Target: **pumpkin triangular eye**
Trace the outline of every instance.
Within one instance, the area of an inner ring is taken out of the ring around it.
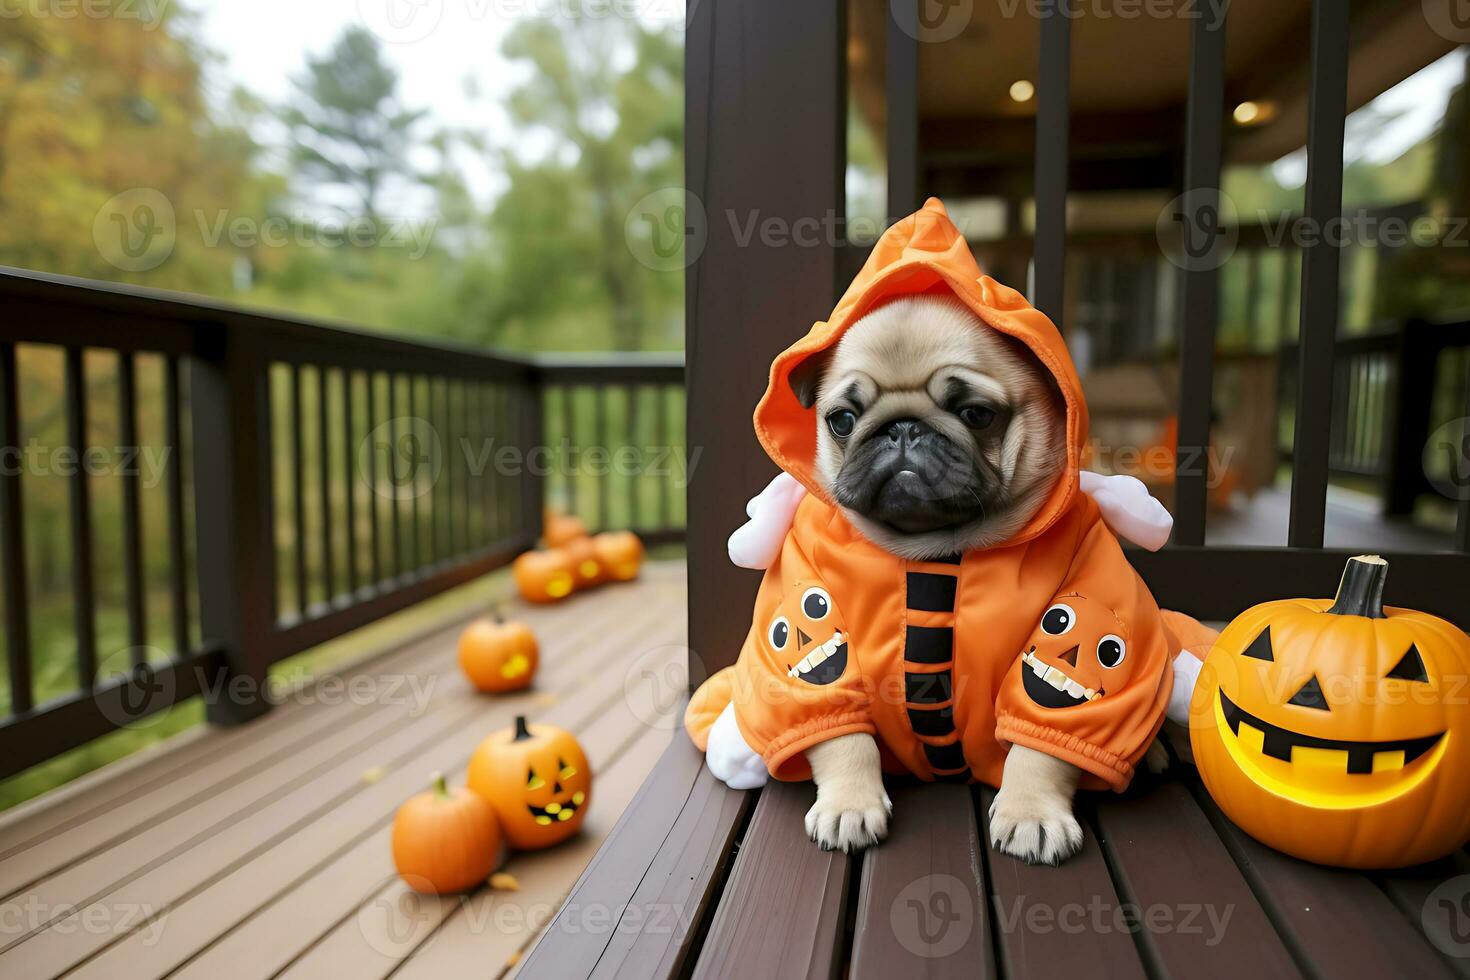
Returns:
[[[1385,676],[1391,678],[1422,682],[1428,682],[1427,672],[1420,653],[1416,645],[1412,644],[1408,650],[1400,660]]]
[[[1313,675],[1292,697],[1288,703],[1294,705],[1321,710],[1330,710],[1318,679]]]
[[[539,789],[545,785],[544,779],[531,770],[528,770],[527,790]]]
[[[1270,631],[1271,627],[1267,626],[1241,654],[1244,656],[1269,662],[1274,662]]]

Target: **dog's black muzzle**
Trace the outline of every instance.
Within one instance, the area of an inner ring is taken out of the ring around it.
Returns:
[[[994,485],[977,468],[972,454],[927,424],[916,419],[896,419],[850,449],[833,487],[838,503],[908,535],[962,525],[982,516]]]

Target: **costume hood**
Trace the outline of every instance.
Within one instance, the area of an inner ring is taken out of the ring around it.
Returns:
[[[1045,504],[1011,542],[1025,541],[1048,529],[1067,510],[1077,494],[1081,452],[1087,436],[1088,419],[1080,382],[1059,330],[1049,318],[1029,304],[1020,293],[982,273],[965,240],[937,198],[929,198],[922,209],[891,226],[877,242],[865,264],[827,320],[815,323],[807,334],[776,357],[772,364],[767,388],[754,413],[754,425],[759,440],[773,461],[820,498],[831,502],[815,472],[817,412],[802,407],[788,381],[794,371],[805,359],[834,347],[851,326],[878,306],[895,299],[929,293],[952,294],[972,310],[987,326],[1022,341],[1055,378],[1066,406],[1067,463]]]

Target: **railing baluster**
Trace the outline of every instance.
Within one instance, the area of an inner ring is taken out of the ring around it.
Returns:
[[[123,532],[123,570],[127,624],[127,636],[133,666],[140,666],[147,661],[146,643],[147,639],[145,597],[142,556],[142,521],[139,494],[138,468],[135,454],[132,465],[123,467],[121,473]],[[140,450],[137,428],[136,369],[135,356],[130,352],[124,351],[118,354],[118,382],[119,442],[125,453],[137,454]]]
[[[544,480],[534,472],[531,462],[532,453],[545,443],[543,393],[539,384],[532,377],[523,377],[516,382],[517,402],[517,431],[523,446],[521,477],[517,482],[517,508],[512,527],[518,530],[529,530],[539,536],[543,521],[544,495]]]
[[[473,477],[469,455],[473,450],[471,439],[470,381],[462,378],[459,383],[459,436],[456,440],[454,451],[461,468],[460,504],[461,518],[461,552],[472,550],[473,544],[471,506],[470,502]]]
[[[421,461],[417,439],[417,433],[413,433],[414,438],[407,445],[414,454],[409,463],[411,510],[411,527],[409,561],[410,571],[416,575],[423,564],[423,519],[420,497],[421,474],[419,465]],[[427,421],[420,399],[420,377],[411,374],[408,378],[408,413],[416,423]]]
[[[3,563],[4,580],[5,630],[11,713],[17,715],[30,711],[34,703],[30,654],[29,598],[24,548],[21,467],[17,464],[0,467],[0,559]],[[0,342],[0,445],[17,449],[21,446],[19,408],[19,382],[15,344]]]
[[[323,596],[325,602],[330,605],[335,597],[334,567],[335,563],[331,489],[329,394],[329,371],[325,365],[318,365],[316,370],[317,378],[317,398],[318,432],[317,461],[321,518],[320,529]]]
[[[1453,481],[1459,492],[1455,538],[1455,547],[1462,552],[1470,552],[1470,487]],[[1470,348],[1465,348],[1463,352],[1465,385],[1463,403],[1463,424],[1468,428],[1461,433],[1459,454],[1452,455],[1450,463],[1452,468],[1470,463],[1465,457],[1466,451],[1470,446],[1466,440],[1470,438]],[[1452,471],[1451,476],[1457,475]]]
[[[640,476],[644,454],[643,445],[638,439],[638,416],[637,405],[641,386],[627,384],[626,389],[628,402],[627,419],[627,445],[632,446],[636,451],[634,464],[627,475],[628,521],[627,528],[636,529],[640,527],[638,502],[639,494]]]
[[[1333,383],[1333,357],[1339,306],[1338,290],[1341,237],[1321,233],[1341,216],[1348,51],[1349,5],[1341,0],[1313,0],[1308,136],[1308,160],[1303,219],[1319,232],[1303,248],[1295,434],[1288,544],[1298,548],[1320,548],[1324,540]]]
[[[1212,233],[1218,226],[1224,99],[1225,25],[1198,18],[1191,25],[1190,60],[1186,145],[1184,213],[1182,217],[1183,252],[1182,296],[1180,306],[1179,404],[1174,507],[1174,541],[1184,545],[1204,545],[1206,532],[1214,350],[1219,314],[1219,286],[1218,239],[1211,239],[1201,258],[1195,259],[1198,232]]]
[[[92,537],[89,478],[86,467],[81,464],[87,450],[87,398],[84,353],[81,348],[67,347],[65,354],[65,380],[67,441],[78,461],[68,482],[71,532],[74,626],[77,642],[77,671],[82,688],[90,691],[95,685],[97,668],[94,582],[92,560]]]
[[[391,372],[385,374],[387,383],[388,441],[383,462],[389,490],[388,498],[390,503],[392,542],[391,547],[393,576],[396,580],[404,574],[403,546],[400,510],[401,510],[400,489],[396,463],[399,419],[398,414],[398,391],[399,377]],[[373,452],[376,458],[377,452],[376,445]]]
[[[290,383],[292,454],[292,507],[294,527],[293,549],[297,616],[305,618],[308,607],[307,570],[304,494],[304,424],[302,406],[301,377],[301,365],[292,362]]]
[[[562,460],[565,465],[563,477],[566,490],[568,514],[578,515],[577,475],[576,468],[572,463],[578,445],[575,432],[573,386],[567,383],[561,387],[561,398],[563,414],[564,437],[566,441],[566,453]]]
[[[359,583],[358,534],[355,500],[357,485],[355,475],[354,402],[355,372],[347,368],[340,370],[343,411],[343,463],[346,545],[346,565],[345,588],[349,598],[355,595]]]
[[[668,433],[668,421],[669,407],[668,403],[669,387],[664,385],[655,386],[656,431],[657,451],[664,454],[666,473],[658,479],[660,530],[666,530],[672,526],[671,502],[671,483],[674,470],[673,452]]]
[[[610,496],[611,482],[610,478],[611,462],[609,451],[608,418],[608,400],[606,387],[598,386],[595,393],[596,415],[596,445],[601,463],[601,471],[598,475],[598,531],[610,530]]]
[[[480,397],[479,413],[482,420],[482,441],[488,441],[481,491],[481,512],[485,538],[489,542],[501,541],[502,535],[495,509],[498,497],[497,474],[495,456],[503,446],[499,434],[499,422],[494,385],[481,381],[477,386]]]
[[[1035,222],[1033,261],[1033,304],[1061,327],[1065,304],[1066,220],[1069,154],[1070,17],[1061,8],[1052,8],[1041,16],[1035,135],[1035,172],[1034,176]]]
[[[184,519],[183,446],[180,386],[180,364],[177,356],[170,355],[165,358],[165,421],[168,529],[170,560],[170,592],[175,654],[182,657],[192,647],[189,638],[189,594],[186,551],[186,528]]]
[[[370,370],[365,373],[366,418],[364,424],[364,440],[366,440],[368,493],[366,500],[368,507],[371,548],[370,571],[370,583],[375,589],[382,580],[381,536],[379,527],[380,511],[380,499],[377,469],[378,465],[376,449],[372,442],[378,422],[376,389],[377,381],[377,372]],[[360,461],[362,457],[360,449],[356,457]]]
[[[428,473],[430,481],[425,501],[428,520],[428,556],[427,565],[434,565],[445,557],[443,534],[443,521],[445,486],[451,482],[444,465],[448,434],[444,421],[442,379],[427,375],[425,379],[426,418],[436,437],[440,448],[439,471],[437,475],[431,463]]]

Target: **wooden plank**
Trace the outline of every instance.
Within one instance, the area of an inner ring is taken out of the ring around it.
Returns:
[[[392,867],[387,839],[395,807],[423,786],[428,772],[442,770],[455,782],[461,782],[470,753],[486,733],[506,726],[517,712],[530,714],[533,721],[557,722],[582,733],[595,769],[608,762],[613,748],[623,744],[640,723],[613,693],[584,672],[568,671],[557,702],[531,711],[526,698],[483,698],[458,733],[419,758],[395,767],[394,772],[360,795],[299,829],[291,838],[259,855],[168,911],[169,931],[159,939],[138,931],[86,964],[76,975],[108,977],[125,968],[155,975],[174,970],[187,961],[188,973],[252,977],[284,968],[324,934],[339,932],[369,946],[357,950],[355,956],[400,944],[413,931],[370,936],[360,924],[380,898],[402,908],[411,906],[384,894],[399,886]],[[632,631],[650,624],[634,618]]]
[[[462,681],[450,689],[451,704],[430,711],[381,742],[364,746],[360,752],[337,760],[312,778],[250,810],[233,823],[219,825],[209,834],[197,834],[185,846],[152,863],[144,872],[112,889],[70,915],[60,916],[48,927],[0,953],[0,969],[14,966],[28,971],[53,972],[74,964],[136,928],[136,923],[123,922],[113,913],[107,928],[74,935],[68,924],[78,916],[103,915],[120,908],[146,908],[159,913],[286,839],[305,825],[323,818],[364,790],[363,772],[377,767],[393,772],[419,760],[434,745],[468,736],[462,727],[483,705]],[[584,665],[567,665],[566,670],[586,670]],[[657,603],[649,603],[654,612],[662,612]]]
[[[1302,975],[1238,868],[1188,791],[1178,783],[1166,783],[1139,795],[1101,801],[1097,808],[1097,831],[1120,898],[1135,908],[1137,917],[1136,941],[1150,976],[1232,980],[1298,977]]]
[[[693,971],[694,978],[742,976],[769,978],[834,978],[840,975],[846,951],[842,946],[853,860],[839,851],[824,851],[806,836],[803,819],[816,797],[813,783],[774,783],[763,789]]]
[[[1383,976],[1448,977],[1452,975],[1416,926],[1400,915],[1384,891],[1361,873],[1330,868],[1293,859],[1258,842],[1230,822],[1197,783],[1191,787],[1200,806],[1209,817],[1286,944],[1314,977]]]
[[[1341,218],[1350,5],[1336,0],[1313,0],[1306,182],[1302,220],[1310,224],[1316,237],[1302,248],[1300,339],[1288,542],[1292,547],[1315,548],[1322,546],[1325,528],[1333,379],[1333,356],[1339,316],[1339,277],[1343,236],[1330,234],[1330,224]]]
[[[895,810],[890,835],[884,843],[863,855],[850,975],[855,980],[871,978],[982,978],[995,976],[982,867],[983,844],[977,829],[972,795],[967,785],[906,783],[889,787]]]
[[[160,774],[128,793],[118,793],[81,817],[68,821],[43,810],[26,823],[36,836],[0,856],[0,894],[9,898],[48,875],[77,864],[103,848],[117,845],[176,814],[236,790],[241,781],[259,776],[265,784],[286,782],[305,765],[306,756],[288,750],[299,745],[314,745],[380,711],[379,704],[327,698],[308,687],[290,706],[311,705],[313,709],[288,716],[285,708],[273,713],[271,724],[253,727],[249,738],[234,740],[230,752],[217,752],[186,767]],[[425,677],[452,668],[460,623],[406,646],[409,657],[390,656],[380,664],[353,670],[342,681],[342,690],[361,689],[367,683],[375,692],[398,688],[408,673]],[[563,649],[575,654],[627,598],[615,596],[608,590],[583,600],[586,618],[561,618],[562,627],[574,624],[566,633],[558,632],[549,610],[535,610],[522,617],[539,632],[547,658],[560,657]],[[299,724],[283,724],[289,717]]]
[[[809,324],[832,310],[836,249],[749,241],[739,231],[754,217],[788,226],[841,213],[845,156],[843,3],[827,0],[792,4],[765,0],[702,0],[690,4],[685,37],[685,180],[690,214],[697,210],[705,222],[686,241],[687,446],[705,449],[689,485],[688,543],[691,649],[698,650],[709,673],[734,661],[746,632],[759,577],[730,566],[725,541],[748,500],[776,471],[754,438],[749,415],[765,386],[771,360]]]
[[[996,931],[993,940],[1001,975],[1016,980],[1093,975],[1120,978],[1147,976],[1129,930],[1117,926],[1124,913],[1124,902],[1117,894],[1095,833],[1086,832],[1082,850],[1059,868],[1031,865],[989,848],[988,834],[983,835]],[[987,816],[996,791],[984,786],[977,796],[981,816]],[[1085,800],[1079,800],[1079,809],[1091,805]]]
[[[1205,544],[1208,465],[1213,408],[1214,352],[1219,315],[1220,266],[1228,256],[1222,253],[1220,193],[1225,77],[1225,23],[1198,17],[1191,26],[1184,194],[1181,203],[1183,276],[1178,329],[1180,339],[1178,429],[1175,493],[1175,542],[1188,545]]]

